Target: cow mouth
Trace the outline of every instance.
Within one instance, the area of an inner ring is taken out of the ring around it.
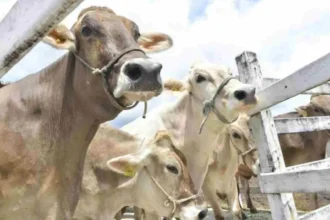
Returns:
[[[125,91],[127,92],[123,92],[122,96],[123,96],[128,99],[132,101],[140,101],[145,102],[156,96],[157,96],[162,92],[160,91],[141,91],[137,92],[129,91]]]
[[[258,101],[258,98],[255,96],[247,100],[245,100],[238,105],[235,109],[238,111],[242,112],[246,112],[250,110],[255,107]]]

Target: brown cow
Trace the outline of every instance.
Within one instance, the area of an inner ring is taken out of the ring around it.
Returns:
[[[315,161],[320,160],[325,158],[326,149],[327,143],[329,139],[329,133],[328,129],[323,131],[306,132],[286,134],[282,134],[278,135],[286,167]],[[330,116],[330,95],[313,95],[308,105],[297,108],[297,112],[292,112],[280,115],[274,118],[290,118],[305,117]],[[257,211],[252,202],[249,192],[249,185],[248,180],[240,177],[244,195],[247,201],[247,205],[251,212],[255,212]],[[312,193],[314,206],[310,209],[318,209],[317,197],[317,193]]]
[[[78,201],[84,161],[88,145],[94,136],[100,123],[113,119],[124,109],[128,109],[135,101],[148,100],[162,91],[162,85],[160,76],[161,64],[147,57],[141,49],[148,51],[159,51],[171,47],[171,39],[165,34],[154,34],[140,35],[137,25],[132,21],[126,18],[115,14],[111,9],[104,7],[89,7],[81,12],[77,21],[70,30],[61,25],[51,31],[45,38],[45,42],[57,48],[70,50],[69,52],[52,64],[35,74],[30,75],[19,81],[1,88],[0,93],[0,136],[1,140],[0,153],[0,215],[2,219],[10,220],[23,219],[44,219],[53,205],[57,204],[54,210],[55,219],[71,219]]]
[[[169,135],[166,131],[159,131],[150,143],[139,139],[123,131],[117,130],[105,125],[100,127],[88,150],[85,165],[83,178],[82,191],[76,211],[74,219],[84,220],[85,219],[113,219],[117,211],[126,205],[135,205],[143,208],[149,212],[158,214],[161,216],[170,216],[172,211],[183,219],[196,220],[200,220],[206,217],[207,212],[206,205],[200,197],[196,196],[197,192],[194,188],[187,169],[186,160],[184,156],[173,144]],[[175,208],[169,198],[169,196],[176,200],[183,199],[181,204],[178,203]]]

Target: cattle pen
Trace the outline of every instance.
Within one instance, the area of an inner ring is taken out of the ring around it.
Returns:
[[[330,117],[314,117],[283,119],[274,120],[268,108],[283,101],[302,93],[309,94],[330,94],[330,86],[327,82],[330,78],[330,53],[281,80],[263,78],[256,54],[252,52],[244,52],[236,58],[239,73],[239,77],[242,82],[256,85],[258,89],[259,105],[251,111],[251,128],[257,143],[262,172],[259,177],[261,193],[267,193],[272,213],[272,218],[276,220],[287,219],[330,219],[330,205],[300,216],[298,216],[291,192],[330,192],[330,159],[294,166],[289,168],[285,167],[277,135],[283,133],[291,133],[322,130],[330,129]],[[38,43],[45,34],[82,2],[82,0],[18,0],[0,24],[1,33],[0,44],[1,51],[0,60],[0,77],[4,75]]]
[[[330,78],[330,54],[328,54],[302,68],[290,75],[280,80],[272,79],[263,79],[261,69],[256,54],[252,52],[244,52],[236,57],[236,61],[240,80],[245,83],[250,83],[256,85],[258,92],[259,102],[257,106],[248,113],[251,115],[250,124],[250,128],[255,139],[259,155],[261,170],[261,174],[258,176],[261,193],[266,193],[272,214],[272,218],[277,220],[292,219],[299,219],[303,220],[312,219],[330,219],[330,205],[325,206],[316,210],[303,215],[298,216],[295,204],[293,199],[292,192],[330,192],[330,159],[324,159],[319,161],[293,166],[286,169],[277,134],[286,133],[308,132],[313,131],[330,129],[330,117],[326,116],[320,117],[312,117],[280,119],[274,120],[273,116],[268,108],[302,93],[313,94],[329,94],[329,85],[327,82]]]

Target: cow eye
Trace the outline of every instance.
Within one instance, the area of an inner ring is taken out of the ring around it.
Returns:
[[[133,35],[135,36],[133,36],[135,40],[138,40],[141,35],[139,29],[139,28],[134,22],[133,29]]]
[[[234,132],[232,135],[233,137],[237,139],[241,139],[241,137],[238,133]]]
[[[196,82],[199,83],[200,83],[206,80],[206,78],[204,76],[200,75],[198,75],[196,79]]]
[[[137,40],[139,39],[141,35],[139,31],[136,31],[134,34],[134,39]]]
[[[321,111],[317,108],[315,108],[314,110],[315,112],[319,112]]]
[[[166,165],[166,169],[172,173],[177,174],[179,173],[178,170],[175,166],[171,165]]]
[[[88,26],[83,26],[81,30],[82,35],[86,37],[90,36],[92,33],[91,27],[90,29]]]

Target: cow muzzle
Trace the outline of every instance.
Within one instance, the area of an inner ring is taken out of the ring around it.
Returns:
[[[153,97],[158,95],[162,92],[163,88],[161,79],[160,74],[162,67],[160,63],[148,58],[134,58],[124,63],[121,69],[117,85],[113,95],[117,98],[124,96],[130,100],[135,101],[147,101]]]
[[[254,105],[257,103],[256,93],[256,89],[255,86],[251,85],[245,85],[239,89],[235,91],[234,92],[234,96],[238,101],[243,102],[245,106],[249,106]]]
[[[180,212],[180,219],[187,220],[202,220],[206,218],[208,213],[208,210],[205,206],[205,208],[198,207],[194,205],[190,206],[182,207],[182,210]]]

